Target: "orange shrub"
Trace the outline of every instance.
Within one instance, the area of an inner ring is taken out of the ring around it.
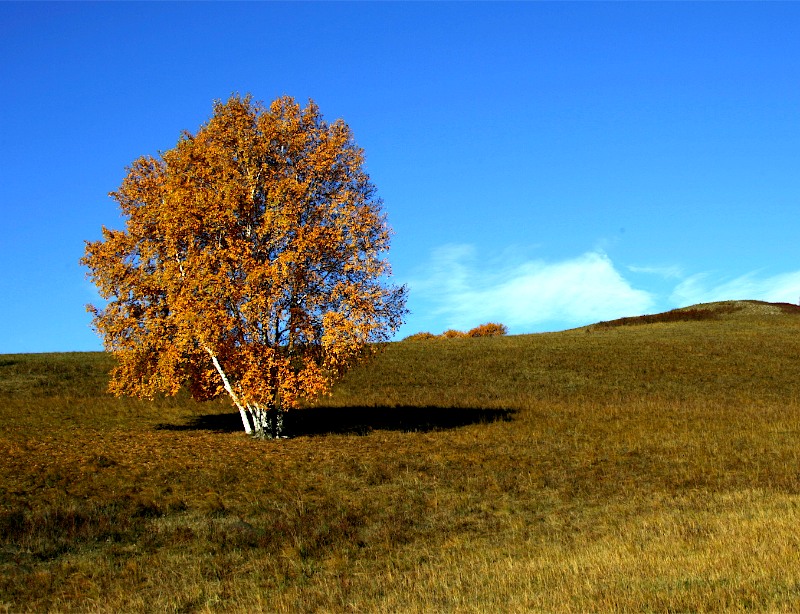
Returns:
[[[441,336],[448,339],[454,338],[458,338],[467,336],[467,334],[461,331],[452,329],[445,331]]]
[[[415,341],[426,340],[436,338],[436,336],[429,332],[418,332],[407,337],[402,340],[405,341]]]
[[[468,331],[467,336],[474,337],[487,337],[502,336],[507,334],[508,330],[506,326],[500,323],[485,323]]]

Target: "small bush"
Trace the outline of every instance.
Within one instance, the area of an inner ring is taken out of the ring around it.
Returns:
[[[447,338],[445,339],[459,338],[467,336],[467,333],[453,329],[449,329],[442,334],[442,337]]]
[[[434,335],[429,332],[419,332],[403,339],[403,341],[416,341],[434,339],[450,339],[470,337],[487,337],[502,336],[507,334],[508,330],[505,325],[498,323],[486,323],[472,329],[467,332],[460,331],[455,329],[448,329],[440,335]]]
[[[429,332],[418,332],[403,339],[403,341],[420,341],[424,340],[433,339],[437,337]]]
[[[506,326],[500,323],[485,323],[468,331],[467,336],[472,337],[488,337],[503,336],[507,334],[508,330]]]

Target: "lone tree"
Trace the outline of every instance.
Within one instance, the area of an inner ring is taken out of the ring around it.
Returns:
[[[341,119],[328,125],[312,101],[303,109],[290,96],[277,99],[267,108],[247,96],[215,103],[213,117],[194,134],[183,133],[175,148],[154,157],[141,157],[130,166],[119,190],[109,195],[118,202],[125,221],[125,230],[103,229],[103,240],[88,243],[82,261],[107,304],[103,309],[89,305],[94,325],[117,360],[109,388],[114,394],[152,398],[157,393],[174,394],[185,385],[195,399],[205,400],[226,392],[239,410],[246,433],[262,437],[281,436],[284,412],[297,406],[300,399],[323,395],[348,368],[371,352],[374,343],[388,340],[405,315],[406,288],[389,285],[390,266],[384,257],[391,237],[379,197],[364,168],[363,151],[355,144],[351,131]]]

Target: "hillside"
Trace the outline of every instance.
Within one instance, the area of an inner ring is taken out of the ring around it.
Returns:
[[[107,397],[102,386],[111,359],[103,354],[0,355],[0,591],[0,602],[14,611],[370,611],[374,612],[491,611],[793,611],[800,596],[800,536],[800,307],[737,300],[710,304],[555,333],[489,338],[439,339],[390,343],[374,362],[350,373],[329,398],[296,414],[290,424],[295,438],[277,443],[248,440],[226,401],[199,405],[184,397],[148,402]]]
[[[699,305],[659,314],[621,319],[563,332],[482,339],[435,339],[392,344],[375,364],[354,373],[337,390],[332,402],[335,406],[362,404],[381,406],[399,404],[518,408],[544,400],[585,400],[603,404],[644,395],[671,400],[749,397],[792,398],[800,388],[800,370],[796,369],[800,346],[800,306],[752,301],[733,301]]]

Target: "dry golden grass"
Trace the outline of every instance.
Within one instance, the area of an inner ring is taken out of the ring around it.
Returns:
[[[101,392],[110,360],[102,354],[0,356],[0,600],[11,611],[166,612],[569,612],[798,611],[800,598],[800,318],[797,309],[741,301],[552,334],[392,343],[374,363],[351,373],[330,399],[293,417],[294,439],[277,442],[249,440],[226,402],[198,405],[183,397],[146,402],[110,398]]]

